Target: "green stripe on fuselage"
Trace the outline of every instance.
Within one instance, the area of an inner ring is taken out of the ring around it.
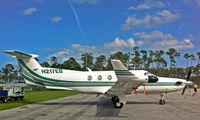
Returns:
[[[25,79],[38,85],[50,86],[59,87],[101,87],[114,86],[112,85],[88,85],[90,84],[86,85],[62,85],[62,83],[59,84],[61,85],[47,84],[43,83],[45,84],[35,81],[32,79],[23,74],[22,75],[24,78]]]
[[[39,82],[33,80],[25,75],[22,74],[22,75],[24,78],[25,79],[38,85],[52,86],[57,87],[101,87],[106,86],[104,87],[109,86],[114,86],[112,85],[59,85],[47,84],[43,84]],[[176,83],[173,82],[159,82],[160,83],[152,84],[146,84],[145,86],[176,86],[174,84]],[[143,86],[145,85],[140,85]],[[172,83],[170,84],[168,83]],[[172,84],[173,83],[173,85]]]
[[[59,82],[63,83],[61,82],[70,83],[116,83],[114,82],[109,82],[93,81],[69,81],[59,80],[48,78],[41,76],[34,72],[29,68],[26,66],[24,62],[20,59],[19,62],[30,74],[39,78],[42,79],[49,81]],[[156,83],[150,83],[149,85],[147,82],[145,86],[176,86],[175,83],[176,82],[158,82]],[[36,81],[35,81],[28,77],[22,74],[25,79],[29,81],[39,85],[43,85],[44,84]],[[114,86],[112,85],[92,85],[93,86]],[[49,84],[45,84],[45,85],[50,86],[57,86],[55,85]],[[82,85],[80,85],[84,87],[85,86],[85,87],[88,86],[92,86],[90,85]],[[116,70],[119,71],[129,71],[127,70]],[[78,85],[72,85],[74,86],[81,87]],[[69,85],[64,86],[66,87]],[[135,74],[130,74],[133,75]],[[145,85],[140,85],[143,86]],[[61,85],[60,87],[62,87]]]
[[[70,83],[116,83],[113,81],[114,82],[110,82],[108,81],[109,82],[95,81],[70,81],[60,80],[49,78],[39,75],[31,70],[28,66],[25,66],[27,65],[23,62],[24,61],[20,59],[18,60],[21,65],[32,75],[41,79],[43,79],[49,81],[59,82]]]

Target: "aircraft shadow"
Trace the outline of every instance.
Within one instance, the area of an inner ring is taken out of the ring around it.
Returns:
[[[73,102],[46,102],[36,103],[34,104],[47,105],[93,105],[97,106],[96,115],[98,117],[120,117],[119,114],[121,110],[122,109],[116,108],[113,107],[113,103],[111,102],[110,98],[106,97],[99,97],[100,99],[96,101],[90,102],[75,102],[77,101]],[[123,117],[122,115],[121,117]]]
[[[36,103],[34,104],[47,105],[95,105],[98,103],[96,102],[49,102],[47,103]]]
[[[114,108],[113,104],[110,99],[111,98],[105,97],[101,97],[98,103],[97,104],[97,109],[96,116],[99,117],[97,116],[102,117],[122,117],[124,116],[119,116],[119,114],[121,110],[121,108]]]
[[[126,105],[127,104],[158,104],[158,102],[137,102],[131,101],[127,101]]]
[[[114,108],[113,104],[110,99],[111,98],[107,97],[101,96],[103,97],[99,97],[99,100],[91,102],[75,102],[77,101],[73,102],[48,102],[36,103],[34,104],[47,105],[95,105],[97,106],[96,115],[98,117],[127,117],[125,116],[121,116],[119,115],[122,108]],[[126,105],[131,104],[155,104],[159,105],[158,102],[141,102],[127,101]],[[171,102],[167,102],[165,103],[169,103]]]

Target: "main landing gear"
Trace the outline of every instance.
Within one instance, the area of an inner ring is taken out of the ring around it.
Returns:
[[[161,96],[161,100],[159,102],[160,105],[164,105],[165,104],[164,95],[162,94],[163,95],[159,95]]]
[[[118,96],[115,96],[111,98],[112,101],[115,108],[122,108],[124,104],[125,103],[121,103]]]

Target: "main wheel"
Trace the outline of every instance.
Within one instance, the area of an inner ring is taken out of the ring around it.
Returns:
[[[116,96],[112,97],[111,99],[113,103],[118,102],[119,102],[119,98]]]
[[[160,105],[164,105],[165,104],[165,100],[160,100],[159,103]]]
[[[124,104],[119,102],[114,102],[113,104],[115,108],[122,108]]]

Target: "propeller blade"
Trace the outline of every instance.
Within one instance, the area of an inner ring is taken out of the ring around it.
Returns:
[[[190,69],[187,76],[187,79],[185,80],[189,81],[192,71]]]
[[[187,84],[182,91],[182,94],[180,95],[184,95],[185,91],[187,87]]]
[[[186,81],[189,81],[192,71],[193,70],[189,70]],[[184,95],[186,88],[187,90],[188,85],[187,82],[183,90],[182,91],[182,95]]]

